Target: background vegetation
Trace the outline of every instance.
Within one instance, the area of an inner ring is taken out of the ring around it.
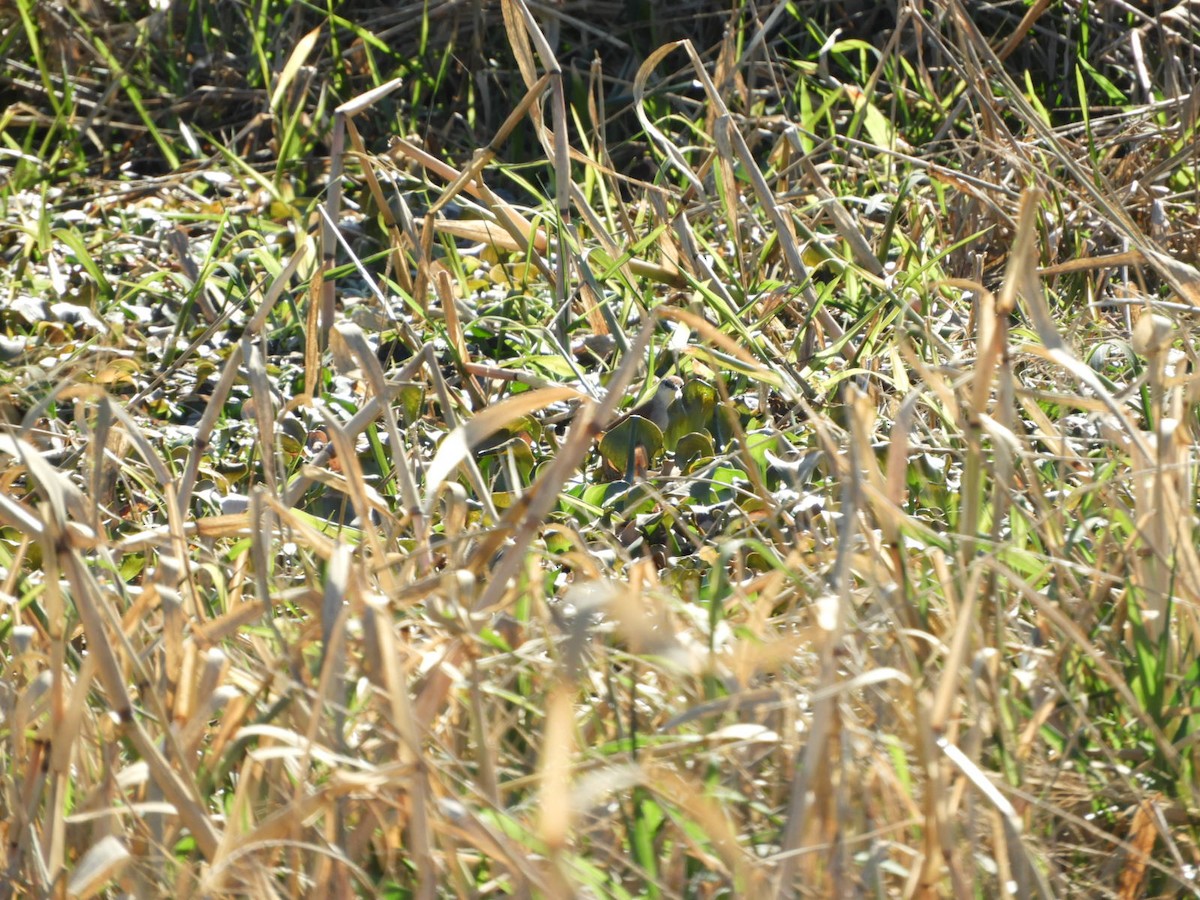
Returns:
[[[1200,558],[1196,550],[1197,351],[1197,22],[1194,4],[1094,2],[569,2],[288,3],[272,0],[57,4],[15,0],[0,6],[0,414],[0,648],[1,896],[922,896],[1172,896],[1196,891]]]

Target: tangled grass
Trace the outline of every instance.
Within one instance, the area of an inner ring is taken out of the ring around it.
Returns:
[[[1199,559],[1196,549],[1197,180],[1194,11],[1117,3],[734,4],[445,2],[408,6],[198,3],[67,8],[21,0],[3,9],[0,320],[0,570],[3,580],[0,782],[5,871],[0,896],[859,896],[1169,896],[1195,892]]]

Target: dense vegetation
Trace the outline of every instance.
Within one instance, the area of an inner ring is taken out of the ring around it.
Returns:
[[[1200,96],[1193,92],[1200,28],[1194,8],[1107,0],[667,3],[639,0],[296,4],[274,0],[64,4],[17,0],[0,7],[0,414],[0,567],[2,896],[855,896],[1169,896],[1196,891],[1200,691],[1197,508]]]

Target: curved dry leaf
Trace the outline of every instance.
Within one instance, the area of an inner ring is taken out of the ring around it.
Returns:
[[[25,441],[7,434],[0,434],[0,452],[11,456],[25,467],[47,501],[59,529],[64,528],[69,521],[82,515],[83,505],[79,489],[64,475],[47,462],[34,446]]]
[[[688,41],[678,41],[666,44],[651,54],[637,71],[633,86],[633,105],[639,121],[646,131],[679,171],[684,175],[695,190],[704,196],[703,184],[688,164],[681,153],[662,131],[652,124],[645,111],[644,100],[647,79],[655,67],[674,50],[687,45]]]
[[[425,500],[421,507],[426,514],[430,513],[440,487],[453,470],[468,456],[479,442],[518,419],[556,403],[572,400],[591,402],[591,398],[572,388],[554,387],[525,392],[508,398],[495,406],[483,410],[468,422],[451,432],[442,443],[427,472]]]
[[[504,230],[500,225],[483,219],[469,220],[434,219],[421,219],[421,222],[432,222],[432,226],[436,232],[488,245],[509,252],[524,252],[528,247],[517,242],[508,231]],[[545,232],[540,229],[533,233],[532,246],[536,251],[545,252],[549,245]]]
[[[303,36],[296,44],[280,75],[270,99],[270,107],[272,111],[278,111],[281,100],[315,46],[324,25],[315,28]]]
[[[67,896],[74,898],[85,898],[93,896],[106,884],[118,875],[120,870],[131,857],[129,851],[119,839],[112,835],[107,835],[90,847],[76,865],[67,885]]]

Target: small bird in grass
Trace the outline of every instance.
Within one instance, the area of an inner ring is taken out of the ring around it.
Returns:
[[[601,454],[605,460],[605,481],[621,477],[622,471],[626,478],[646,475],[653,458],[663,447],[663,436],[669,427],[671,406],[681,395],[683,380],[677,376],[667,376],[657,386],[652,396],[637,406],[621,415],[606,427],[600,445]],[[661,434],[656,437],[644,427],[620,428],[625,423],[632,425],[631,419],[638,417],[654,425]],[[621,438],[617,438],[617,431],[628,431]]]
[[[669,411],[672,403],[682,395],[683,379],[678,376],[672,375],[662,379],[651,396],[646,400],[632,409],[622,412],[606,423],[598,423],[598,432],[602,434],[612,430],[634,416],[642,417],[655,424],[664,433],[670,421]],[[554,414],[543,421],[546,425],[556,425],[573,421],[576,410]]]
[[[670,422],[669,413],[671,404],[680,397],[684,381],[678,376],[670,375],[661,380],[652,396],[638,406],[622,414],[607,426],[605,430],[609,431],[633,416],[639,416],[653,423],[665,433]]]

